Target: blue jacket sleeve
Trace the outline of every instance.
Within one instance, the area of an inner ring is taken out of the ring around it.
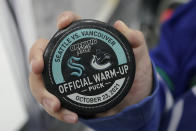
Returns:
[[[160,88],[154,64],[153,65],[154,79],[153,86],[154,86],[152,94],[137,104],[130,106],[126,108],[121,112],[113,116],[106,117],[102,118],[90,119],[80,119],[80,121],[97,131],[147,131],[157,131],[159,126],[160,119],[164,108],[165,98],[164,94],[164,90]]]
[[[196,34],[196,0],[192,0],[192,1],[181,6],[175,11],[171,19],[166,22],[162,25],[161,32],[160,41],[157,47],[151,51],[151,58],[154,60],[157,70],[161,75],[167,84],[170,89],[175,100],[176,100],[184,94],[184,92],[188,90],[190,86],[189,84],[196,73],[196,67],[195,69],[196,62],[195,57],[196,59]]]

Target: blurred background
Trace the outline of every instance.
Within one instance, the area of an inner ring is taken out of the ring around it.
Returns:
[[[111,25],[118,19],[123,20],[129,27],[143,31],[149,48],[151,48],[158,43],[160,24],[169,18],[172,12],[167,10],[168,8],[173,9],[188,0],[0,0],[0,90],[0,131],[52,131],[54,130],[59,131],[63,130],[72,131],[92,131],[82,124],[72,125],[63,123],[49,116],[34,99],[30,93],[28,81],[29,70],[28,57],[29,50],[33,43],[38,38],[42,37],[50,39],[57,30],[56,25],[56,19],[60,13],[66,10],[70,10],[78,14],[84,18],[101,20]]]

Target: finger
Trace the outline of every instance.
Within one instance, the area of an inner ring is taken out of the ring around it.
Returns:
[[[57,28],[60,29],[64,28],[70,24],[74,21],[80,19],[81,19],[81,17],[74,13],[70,11],[66,11],[62,13],[58,16],[57,23]]]
[[[69,110],[62,108],[61,109],[61,110],[57,112],[51,112],[46,109],[45,109],[48,113],[49,114],[59,120],[63,121],[67,123],[73,124],[78,122],[78,115],[75,113]]]
[[[57,115],[60,121],[61,120],[65,122],[73,124],[78,122],[78,115],[75,113],[66,109],[62,109],[60,113]]]
[[[142,32],[128,28],[126,24],[123,22],[119,20],[114,23],[114,27],[118,30],[127,38],[130,43],[133,49],[134,48],[135,48],[142,45],[143,44],[145,44],[145,40]]]
[[[38,75],[32,72],[31,71],[29,80],[30,86],[30,88],[33,95],[38,102],[42,105],[43,105],[43,107],[49,111],[54,112],[59,110],[60,108],[60,103],[58,99],[53,95],[47,91],[45,87],[42,79],[42,75],[40,74]]]
[[[47,112],[52,116],[58,119],[68,123],[76,123],[78,120],[78,118],[77,114],[66,109],[61,108],[61,106],[60,102],[58,98],[52,94],[48,92],[44,86],[44,85],[41,74],[37,75],[32,72],[30,74],[30,78],[29,80],[30,84],[30,88],[32,93],[35,98],[43,107],[46,111]]]
[[[43,55],[45,49],[48,43],[48,40],[44,39],[40,39],[35,42],[35,43],[32,47],[30,51],[29,59],[30,63],[30,68],[31,68],[30,70],[36,74],[40,74],[43,70],[44,66]]]

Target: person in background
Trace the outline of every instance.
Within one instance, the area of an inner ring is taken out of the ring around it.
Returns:
[[[142,32],[128,28],[125,23],[119,20],[114,23],[114,27],[122,33],[128,40],[130,42],[133,49],[136,61],[136,70],[135,79],[131,89],[127,95],[120,104],[106,112],[97,114],[94,118],[89,119],[79,118],[77,114],[61,107],[60,101],[53,95],[46,90],[42,78],[42,73],[44,66],[43,57],[43,53],[48,43],[48,40],[42,39],[37,40],[31,49],[29,57],[32,69],[29,77],[31,92],[36,99],[50,115],[67,123],[75,123],[79,120],[90,127],[96,130],[105,131],[160,131],[195,131],[196,109],[196,40],[196,0],[192,0],[192,1],[178,8],[173,15],[172,18],[167,21],[162,25],[160,41],[157,47],[150,51],[149,54],[144,37]],[[57,23],[58,29],[65,28],[74,21],[80,19],[80,17],[73,13],[65,10],[59,17]]]

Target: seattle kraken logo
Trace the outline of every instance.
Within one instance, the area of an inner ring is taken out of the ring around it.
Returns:
[[[67,66],[73,70],[77,70],[79,72],[72,72],[71,75],[79,77],[82,75],[83,70],[85,70],[84,66],[80,64],[75,63],[72,61],[80,61],[80,58],[74,57],[73,56],[69,58],[67,62]]]

